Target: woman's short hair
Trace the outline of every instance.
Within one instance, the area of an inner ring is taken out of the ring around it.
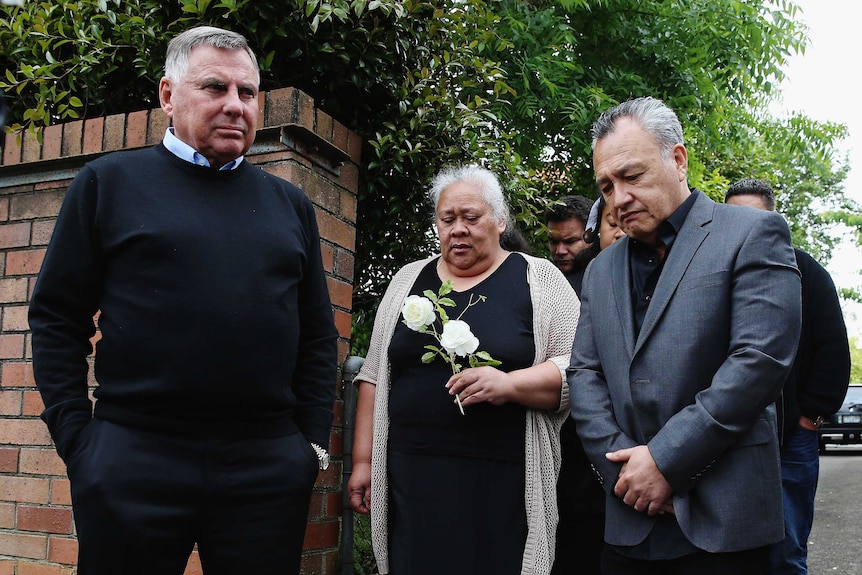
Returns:
[[[466,166],[456,166],[444,168],[433,179],[428,194],[429,199],[436,213],[436,211],[442,192],[455,183],[464,183],[475,187],[480,191],[485,202],[491,209],[498,222],[507,222],[509,215],[509,209],[498,178],[488,169],[475,165]]]

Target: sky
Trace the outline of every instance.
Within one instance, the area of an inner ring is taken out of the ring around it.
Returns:
[[[855,70],[862,53],[862,34],[858,25],[862,20],[862,0],[795,0],[803,13],[796,17],[809,27],[809,45],[804,54],[793,57],[784,70],[788,77],[781,85],[782,101],[772,108],[779,116],[786,111],[800,111],[812,119],[846,124],[850,135],[840,146],[850,153],[850,172],[845,184],[846,194],[862,205],[862,107],[859,103],[858,80]],[[850,230],[842,225],[841,231],[847,238],[833,254],[833,258],[826,266],[837,286],[846,288],[862,286],[862,249],[854,244]],[[849,336],[862,339],[862,304],[842,301]]]

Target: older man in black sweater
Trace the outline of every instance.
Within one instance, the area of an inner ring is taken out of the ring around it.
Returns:
[[[173,122],[162,143],[149,149],[111,154],[87,164],[69,187],[33,296],[30,309],[35,377],[45,405],[43,417],[68,468],[79,544],[79,574],[181,573],[196,543],[205,574],[298,573],[310,495],[319,468],[325,468],[334,397],[337,335],[321,259],[318,230],[312,205],[300,189],[242,160],[254,140],[258,114],[258,72],[256,60],[242,35],[203,26],[179,35],[170,44],[160,91],[161,106]],[[101,335],[95,359],[95,408],[88,397],[88,357],[96,312]]]

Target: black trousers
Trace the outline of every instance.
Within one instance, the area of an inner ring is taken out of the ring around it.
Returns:
[[[716,553],[698,552],[671,560],[648,561],[629,558],[620,554],[609,545],[605,545],[602,554],[602,575],[768,575],[768,546],[738,552]]]
[[[604,545],[604,528],[605,518],[603,514],[594,514],[582,513],[577,515],[568,513],[564,517],[562,509],[556,535],[555,559],[550,575],[601,575],[601,556]]]
[[[555,558],[551,575],[600,575],[601,555],[604,543],[605,513],[606,495],[590,465],[576,432],[574,420],[569,416],[561,428],[561,447],[562,463],[557,484],[559,519],[556,536]]]
[[[82,432],[67,462],[79,546],[78,575],[181,575],[196,542],[205,575],[252,573],[257,575],[298,573],[312,487],[318,472],[318,458],[301,432],[282,437],[245,439],[176,437],[129,428],[95,418]]]

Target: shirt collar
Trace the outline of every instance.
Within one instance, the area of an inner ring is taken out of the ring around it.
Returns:
[[[684,223],[698,193],[699,193],[695,188],[686,199],[665,221],[661,223],[658,229],[658,236],[660,241],[669,249],[673,243]]]
[[[657,237],[661,245],[665,246],[666,251],[669,251],[684,223],[696,199],[696,197],[700,192],[696,189],[692,189],[690,194],[682,204],[665,220],[660,223],[657,229]],[[637,250],[644,250],[651,253],[657,249],[642,242],[629,238],[630,244]]]
[[[688,215],[696,199],[696,197],[700,192],[696,189],[692,189],[690,194],[682,204],[670,215],[666,221],[674,229],[674,234],[678,234]]]
[[[174,127],[168,127],[163,142],[164,146],[172,153],[181,159],[199,166],[207,167],[211,167],[210,161],[189,145],[178,138],[174,133]],[[238,167],[243,160],[243,155],[220,167],[219,171],[232,170]]]

